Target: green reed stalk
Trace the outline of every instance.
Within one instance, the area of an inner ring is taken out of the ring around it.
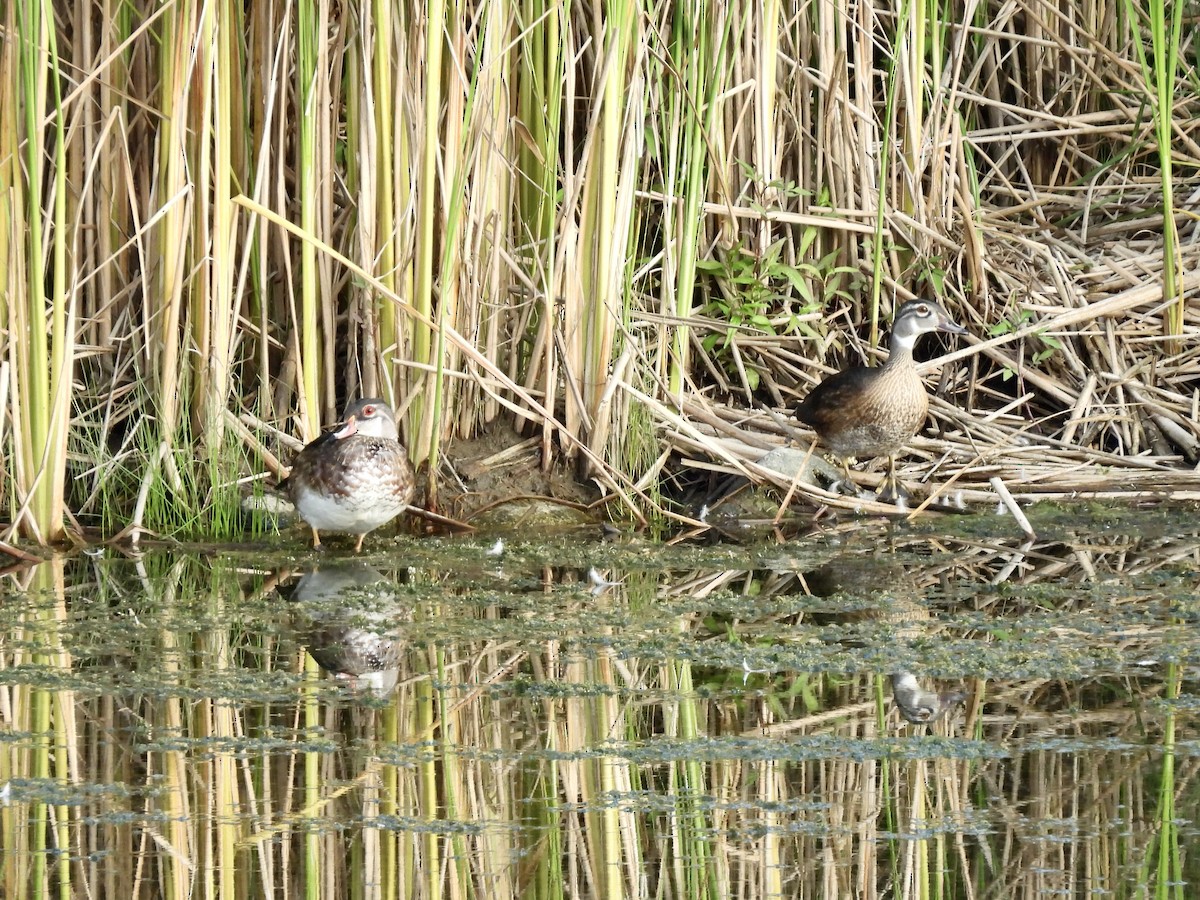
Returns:
[[[886,97],[883,122],[879,126],[879,163],[877,205],[874,231],[871,244],[872,274],[869,315],[870,319],[869,343],[873,346],[879,344],[879,316],[886,248],[885,243],[887,212],[890,207],[888,186],[892,157],[890,150],[890,138],[896,123],[900,68],[905,44],[902,36],[898,31],[889,59],[886,84]],[[910,15],[910,7],[921,0],[904,0],[899,17],[899,22],[908,22]],[[912,152],[919,153],[919,145]],[[916,171],[914,166],[910,171]]]
[[[523,244],[524,228],[513,214],[519,186],[511,167],[518,156],[518,142],[513,125],[513,85],[518,73],[517,49],[511,40],[519,16],[518,0],[496,0],[488,8],[469,95],[472,139],[465,144],[464,174],[473,188],[464,192],[465,210],[457,215],[464,221],[455,228],[463,235],[458,255],[463,273],[458,276],[462,295],[458,329],[476,334],[475,347],[490,359],[503,360],[510,352],[506,323],[511,314],[508,299],[512,277],[504,263],[507,248]],[[455,379],[449,382],[455,411],[443,422],[446,431],[456,424],[459,434],[481,427],[495,418],[501,408],[499,402],[482,390],[479,384]],[[446,364],[456,370],[462,369],[463,353],[451,343]],[[467,274],[473,270],[478,284],[473,291]]]
[[[435,811],[437,817],[446,821],[457,821],[460,816],[459,803],[460,787],[464,782],[461,754],[455,749],[464,730],[450,691],[442,690],[438,692],[439,708],[439,731],[441,782],[441,807]],[[450,896],[469,896],[471,883],[468,849],[460,832],[454,832],[448,840],[452,864],[448,872],[448,880],[443,893]],[[448,680],[444,649],[435,648],[437,680],[439,684],[446,684]]]
[[[610,803],[600,798],[614,795],[617,790],[617,762],[612,756],[603,756],[596,761],[598,772],[597,785],[600,796],[591,801],[603,807],[597,815],[600,830],[599,853],[595,864],[601,897],[607,900],[621,900],[625,895],[622,878],[622,840],[620,812]],[[594,707],[602,708],[606,705],[598,699]]]
[[[396,129],[394,82],[404,76],[396,71],[395,58],[403,59],[403,48],[393,49],[395,26],[393,19],[394,5],[386,0],[372,0],[369,36],[373,41],[369,72],[373,103],[370,109],[374,121],[369,135],[373,148],[374,170],[364,174],[364,181],[370,178],[370,188],[374,201],[373,246],[363,249],[371,251],[378,277],[390,289],[404,296],[411,296],[411,292],[404,290],[398,269],[398,231],[397,210],[401,208],[398,192],[407,189],[408,156],[407,131]],[[400,325],[394,304],[369,302],[369,306],[374,314],[380,351],[391,347],[393,353],[401,347]],[[377,388],[369,383],[376,368],[373,359],[363,359],[364,394],[377,393]],[[394,367],[388,364],[382,374],[389,388],[396,388]],[[369,262],[364,253],[364,266]]]
[[[626,0],[616,0],[606,6],[600,32],[593,91],[598,95],[595,125],[589,136],[582,169],[583,199],[579,235],[579,274],[577,284],[568,293],[566,316],[571,376],[575,377],[578,393],[567,391],[567,428],[576,434],[587,433],[589,448],[602,457],[610,420],[598,421],[613,356],[613,347],[624,304],[625,239],[632,211],[633,170],[641,146],[637,131],[629,129],[629,117],[642,118],[633,111],[644,102],[644,90],[632,88],[631,75],[638,56],[638,13],[636,5]]]
[[[399,886],[399,856],[400,848],[399,835],[395,829],[382,829],[380,836],[380,868],[381,900],[397,900]],[[399,775],[397,766],[381,766],[379,777],[381,781],[379,807],[380,816],[394,818],[398,810]],[[383,711],[381,727],[381,740],[385,743],[396,744],[400,742],[400,719],[398,707],[402,694],[399,690],[393,694],[394,701]]]
[[[236,762],[233,752],[225,749],[213,749],[206,764],[208,789],[205,793],[208,816],[203,826],[208,829],[210,836],[204,842],[209,864],[205,866],[205,895],[223,900],[235,900],[240,896],[237,885],[237,844],[239,836],[238,789]],[[200,705],[201,714],[197,717],[203,737],[219,748],[233,745],[238,736],[232,703],[206,698]],[[215,626],[205,633],[202,643],[202,657],[216,673],[228,673],[233,665],[229,629]],[[227,621],[222,589],[207,591],[211,600],[210,615],[213,622]],[[220,570],[214,570],[214,575],[221,576]]]
[[[652,146],[665,148],[666,158],[661,162],[667,197],[662,209],[664,239],[664,265],[674,272],[674,278],[663,277],[661,306],[683,320],[690,314],[694,294],[702,195],[695,190],[705,182],[701,177],[707,157],[704,144],[704,131],[697,120],[699,116],[700,79],[704,76],[705,68],[700,59],[706,29],[700,27],[705,16],[692,14],[692,10],[676,4],[670,48],[670,62],[656,68],[666,109],[664,132]],[[660,373],[666,370],[670,392],[680,394],[689,367],[690,343],[687,326],[680,323],[669,330],[669,342],[659,342],[659,351],[669,349],[669,356],[655,367]],[[672,79],[677,72],[681,82],[676,90]],[[675,203],[672,195],[678,195],[683,202]]]
[[[431,359],[433,333],[426,323],[432,319],[435,233],[438,160],[441,150],[439,122],[443,96],[442,74],[447,16],[445,0],[427,0],[425,7],[425,41],[423,119],[424,142],[421,147],[417,205],[417,221],[415,281],[412,303],[419,319],[412,322],[412,362],[429,363]],[[408,430],[418,437],[410,451],[416,460],[424,460],[431,452],[433,415],[422,398],[416,397],[410,409],[410,422],[417,427]]]
[[[54,728],[53,732],[55,780],[62,797],[68,796],[68,786],[78,776],[80,759],[77,741],[78,730],[75,716],[76,698],[74,691],[64,688],[52,692]],[[35,588],[55,597],[52,614],[52,648],[48,654],[50,663],[57,672],[70,673],[73,665],[72,657],[63,646],[61,636],[69,629],[70,619],[67,607],[64,559],[61,555],[40,567],[35,579]],[[68,900],[75,894],[72,887],[72,820],[81,807],[59,803],[55,811],[55,839],[58,852],[56,878],[61,899]],[[76,820],[76,832],[82,831],[82,823]]]
[[[432,647],[424,656],[425,670],[429,677],[420,679],[413,688],[412,721],[409,728],[425,742],[432,742],[432,736],[438,725],[439,698],[434,691],[432,673],[438,671],[437,660],[438,648]],[[438,762],[436,754],[427,754],[416,766],[416,806],[418,813],[431,827],[438,817]],[[420,834],[420,843],[424,849],[424,859],[418,851],[413,861],[414,874],[412,883],[415,889],[416,870],[425,881],[423,888],[426,896],[444,896],[439,886],[439,877],[442,870],[442,857],[437,833],[430,827]]]
[[[431,754],[417,764],[418,774],[417,801],[426,821],[431,824],[438,818],[438,760]],[[421,679],[414,692],[413,730],[415,734],[427,736],[432,734],[436,725],[435,710],[440,707],[430,679]],[[425,880],[424,891],[427,897],[434,898],[444,896],[439,889],[439,877],[441,866],[438,837],[431,827],[423,833],[421,840],[424,846],[424,858],[416,861],[415,867],[419,869]],[[429,671],[437,671],[436,661]],[[436,649],[429,652],[437,654]]]
[[[1183,900],[1185,882],[1183,874],[1181,849],[1179,841],[1180,823],[1176,813],[1175,798],[1178,787],[1175,772],[1177,710],[1182,680],[1182,671],[1177,663],[1171,662],[1167,668],[1164,700],[1166,709],[1162,745],[1162,769],[1160,778],[1158,804],[1158,832],[1155,838],[1157,857],[1157,873],[1155,881],[1155,900]]]
[[[529,881],[530,886],[525,890],[529,900],[565,900],[565,886],[563,866],[563,834],[567,825],[559,800],[558,787],[561,775],[557,756],[560,749],[560,730],[562,726],[559,703],[546,698],[541,702],[544,718],[545,749],[549,758],[536,762],[526,761],[522,766],[522,778],[528,786],[522,795],[529,798],[529,819],[534,824],[523,832],[526,854],[537,854],[538,863]]]
[[[52,880],[58,881],[60,893],[69,896],[71,880],[70,875],[69,810],[60,804],[53,811],[58,824],[52,832],[50,804],[39,796],[30,803],[24,830],[29,832],[31,840],[14,839],[12,847],[27,844],[32,863],[27,877],[9,878],[13,897],[48,897]],[[12,710],[17,716],[28,720],[24,723],[30,735],[31,748],[17,764],[19,776],[46,784],[55,773],[61,791],[68,781],[69,767],[65,751],[69,740],[65,732],[69,720],[63,714],[65,692],[39,688],[30,690]],[[61,562],[39,565],[29,579],[28,590],[49,597],[57,586],[56,603],[39,605],[30,618],[29,640],[36,649],[31,654],[33,664],[48,670],[70,671],[71,663],[60,644],[66,615]],[[52,833],[59,855],[57,872],[53,879],[48,864]],[[17,817],[4,815],[7,852]]]
[[[393,284],[400,297],[415,298],[416,264],[412,254],[414,226],[412,208],[417,204],[412,175],[416,165],[410,129],[392,119],[386,136],[381,134],[379,180],[389,179],[381,188],[391,196],[392,212],[386,219],[382,210],[377,212],[378,233],[383,249],[390,249],[393,257],[390,270],[381,263],[381,271],[394,271]],[[376,81],[396,82],[399,86],[396,98],[412,91],[419,80],[406,67],[409,50],[403,30],[392,27],[383,32],[383,26],[391,21],[390,17],[376,16],[377,26],[375,72]],[[417,324],[401,320],[397,307],[392,302],[379,303],[379,348],[393,353],[392,358],[417,358],[410,349]],[[416,384],[411,370],[397,368],[394,363],[387,366],[387,379],[395,390],[407,396]],[[388,7],[388,0],[375,0],[377,8]],[[416,416],[410,415],[408,419],[410,429],[416,424]],[[382,165],[385,156],[389,162]]]
[[[903,112],[904,135],[901,149],[908,173],[914,174],[919,171],[926,112],[924,90],[923,92],[927,30],[927,4],[935,0],[910,0],[902,6],[896,38],[897,69],[903,73],[903,86],[906,96]],[[911,182],[905,179],[900,185],[901,195],[898,201],[904,211],[910,213],[915,209],[915,202],[911,192]]]
[[[5,341],[8,367],[18,373],[27,371],[29,345],[22,335],[27,328],[28,280],[26,273],[25,242],[32,228],[23,171],[19,164],[24,141],[22,125],[26,106],[37,102],[37,85],[26,80],[25,56],[31,41],[4,40],[0,45],[0,88],[4,93],[0,108],[0,292],[8,301],[0,304],[0,325],[23,339]],[[18,490],[8,490],[9,521],[16,520],[21,485],[28,483],[32,469],[31,453],[25,436],[29,430],[28,410],[14,405],[12,420],[12,439],[14,447],[13,478]],[[18,27],[18,18],[23,23],[33,14],[29,4],[9,3],[5,5],[4,28],[8,35],[25,34]],[[40,253],[41,241],[33,243]]]
[[[27,871],[31,856],[29,845],[31,830],[27,804],[0,807],[0,845],[6,849],[0,860],[0,896],[22,900],[27,894],[28,882]],[[10,712],[8,727],[15,733],[32,733],[30,685],[14,684],[5,691],[4,699]],[[0,784],[10,784],[14,777],[28,777],[28,753],[16,753],[10,746],[0,753]],[[5,661],[12,665],[23,663],[27,657],[20,651],[16,651]],[[22,626],[12,634],[15,641],[24,640],[27,630]]]
[[[562,67],[564,53],[562,29],[564,22],[570,20],[572,3],[568,0],[560,4],[543,0],[521,0],[521,52],[517,54],[518,118],[528,132],[527,139],[517,145],[517,158],[522,175],[517,189],[523,226],[528,232],[537,256],[535,267],[542,291],[553,299],[551,286],[555,264],[556,233],[555,229],[558,144],[562,125],[561,108],[564,81]]]
[[[784,782],[781,772],[782,764],[778,759],[761,760],[755,767],[758,782],[756,786],[758,800],[763,806],[763,822],[765,830],[761,845],[759,885],[763,896],[769,898],[783,897],[784,871],[781,834],[779,826],[781,817],[778,807],[785,798],[782,786]]]
[[[521,221],[531,243],[530,265],[538,296],[538,312],[528,318],[527,338],[533,347],[524,375],[526,385],[539,385],[544,397],[558,394],[557,352],[550,352],[557,323],[558,295],[563,292],[557,267],[559,246],[557,229],[559,137],[563,126],[564,60],[569,51],[564,45],[563,23],[571,20],[572,1],[521,0],[523,40],[517,62],[518,116],[529,132],[527,140],[518,142],[517,158],[520,168],[517,192]]]
[[[192,871],[196,863],[195,840],[192,830],[191,775],[189,758],[183,750],[168,749],[162,752],[162,773],[147,773],[161,782],[160,801],[154,804],[154,809],[165,823],[165,838],[171,849],[162,860],[161,890],[167,900],[186,900],[193,895]],[[170,696],[159,703],[151,705],[148,715],[148,741],[171,739],[187,733],[191,725],[183,699],[178,696]],[[182,662],[191,648],[183,646],[178,632],[168,627],[159,632],[164,684],[182,684],[190,675],[183,669]],[[142,584],[147,596],[156,602],[156,608],[171,610],[176,606],[180,582],[188,560],[180,559],[165,578],[143,580]]]
[[[9,315],[9,305],[20,307],[22,274],[20,268],[20,236],[27,232],[24,222],[25,206],[18,162],[22,142],[18,113],[25,88],[18,76],[21,53],[15,50],[16,41],[6,40],[0,43],[0,298],[9,302],[0,302],[0,329],[7,332],[14,327]],[[5,5],[0,24],[8,35],[17,35],[17,3],[10,2]],[[10,340],[3,350],[11,363],[20,349]],[[19,465],[22,454],[18,445],[14,463]],[[19,437],[20,427],[14,415],[13,428]],[[10,508],[8,519],[12,521],[13,516]],[[0,771],[4,763],[0,759]]]
[[[207,307],[197,321],[205,324],[205,339],[198,367],[203,374],[198,383],[203,443],[210,457],[224,455],[225,413],[233,383],[232,360],[237,312],[233,292],[236,270],[235,224],[237,209],[232,203],[233,163],[237,137],[245,125],[235,120],[235,87],[240,88],[236,73],[242,70],[243,62],[237,49],[237,35],[245,31],[241,13],[243,6],[228,0],[221,0],[204,14],[206,43],[215,50],[211,80],[212,108],[208,119],[212,124],[211,152],[212,156],[211,236],[209,241]],[[208,152],[209,143],[206,139],[203,144]]]
[[[308,234],[318,235],[318,153],[317,142],[318,116],[323,114],[318,105],[319,91],[317,65],[318,55],[317,42],[325,40],[327,24],[321,14],[323,6],[318,0],[301,0],[297,3],[296,50],[296,78],[298,150],[295,162],[301,230]],[[315,246],[305,240],[300,247],[300,347],[301,387],[300,398],[306,441],[314,438],[320,430],[321,418],[320,392],[322,356],[318,322],[319,317],[318,274]]]
[[[424,414],[417,442],[432,472],[437,470],[442,420],[448,387],[445,373],[447,362],[446,325],[457,326],[460,308],[459,253],[460,230],[463,214],[463,195],[465,143],[470,134],[476,84],[473,80],[465,98],[460,91],[446,91],[449,108],[443,142],[442,177],[451,182],[442,230],[442,252],[439,268],[439,294],[437,308],[437,328],[433,338],[432,362],[435,372],[426,381]],[[457,47],[465,43],[460,32],[461,26],[456,21],[448,26],[451,30],[450,38]],[[427,497],[432,505],[437,505],[437,479],[430,479]],[[485,59],[478,62],[479,67],[487,64]]]
[[[173,851],[164,857],[163,893],[168,900],[186,900],[192,896],[191,865],[195,862],[192,852],[194,842],[190,827],[190,771],[184,751],[169,750],[163,754],[163,771],[161,776],[163,788],[163,817],[167,824],[167,838]],[[162,705],[166,719],[156,733],[169,736],[184,734],[184,717],[182,709],[182,700],[171,696]],[[174,654],[169,648],[163,658],[170,660]],[[178,647],[172,642],[166,642],[164,648]],[[178,670],[174,663],[168,663],[168,670]]]
[[[1180,251],[1175,212],[1172,152],[1176,77],[1179,70],[1179,51],[1181,43],[1183,8],[1185,4],[1172,3],[1169,19],[1166,0],[1146,0],[1145,15],[1133,0],[1126,0],[1125,6],[1133,35],[1133,43],[1140,65],[1154,119],[1163,207],[1163,298],[1171,302],[1164,317],[1164,329],[1168,335],[1179,335],[1182,330],[1185,299],[1182,292],[1184,265]],[[1139,25],[1143,20],[1148,28],[1151,47],[1151,58],[1147,58],[1144,42]]]
[[[727,80],[726,42],[735,19],[722,4],[701,3],[697,6],[674,5],[669,55],[660,89],[667,107],[665,134],[660,134],[657,143],[666,145],[667,155],[664,168],[668,197],[662,208],[666,262],[676,270],[673,282],[663,279],[663,291],[672,291],[673,301],[664,295],[662,306],[685,322],[693,306],[708,169],[708,136],[714,134],[723,106],[717,101]],[[680,394],[689,368],[690,346],[688,325],[682,323],[671,328],[668,380],[670,392]],[[679,79],[678,88],[673,90],[675,76]],[[778,8],[773,0],[767,6]]]
[[[16,466],[17,490],[27,506],[19,522],[24,534],[44,543],[60,539],[63,534],[67,431],[70,414],[71,379],[74,360],[74,320],[67,268],[68,245],[65,118],[62,103],[54,11],[50,3],[23,0],[17,4],[19,56],[19,97],[15,105],[23,111],[28,189],[23,198],[27,205],[24,224],[27,230],[24,302],[16,302],[14,387],[20,422]],[[53,209],[44,223],[40,192],[45,175],[42,119],[48,100],[53,102]],[[44,254],[44,228],[51,225],[50,294],[46,294],[47,264]],[[50,319],[49,332],[46,327],[47,307]]]
[[[124,179],[120,177],[120,157],[118,140],[102,138],[104,149],[97,149],[98,161],[96,176],[99,196],[108,200],[104,204],[88,202],[96,229],[96,261],[113,260],[130,231],[129,198]],[[126,84],[129,73],[129,52],[115,49],[129,36],[132,11],[127,3],[101,0],[99,14],[102,24],[97,59],[107,60],[108,72],[100,81],[96,95],[99,111],[121,113],[121,121],[125,121],[126,91],[115,86]],[[112,348],[113,311],[108,299],[115,296],[124,280],[122,272],[117,264],[101,264],[98,269],[94,293],[94,309],[88,310],[94,325],[93,336],[82,339],[107,350]]]
[[[31,699],[33,733],[32,742],[32,776],[35,781],[48,782],[51,769],[50,754],[52,743],[50,738],[52,698],[46,690],[36,690]],[[49,893],[47,865],[50,805],[40,797],[33,802],[30,819],[33,825],[33,837],[31,849],[33,856],[31,882],[34,897],[46,897]]]
[[[918,758],[911,763],[911,801],[908,827],[915,832],[918,822],[924,822],[929,818],[928,771],[929,761]],[[913,839],[915,875],[915,897],[923,900],[930,897],[930,839],[926,837]]]

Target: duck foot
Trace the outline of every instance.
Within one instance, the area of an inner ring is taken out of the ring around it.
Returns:
[[[847,474],[846,476],[830,481],[827,489],[832,493],[854,498],[858,499],[863,497],[864,493],[858,484]]]
[[[878,502],[892,504],[905,509],[909,508],[909,502],[912,496],[910,492],[897,480],[888,479],[884,484],[877,496]]]

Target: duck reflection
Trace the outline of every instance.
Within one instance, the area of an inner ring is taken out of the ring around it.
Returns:
[[[319,666],[355,688],[381,696],[389,694],[397,684],[400,661],[406,644],[395,635],[396,624],[411,620],[411,610],[400,599],[391,580],[368,564],[357,559],[322,564],[302,576],[287,595],[296,606],[294,621],[299,639]]]
[[[851,611],[845,614],[846,619],[871,620],[891,623],[895,628],[895,637],[900,646],[915,641],[928,641],[940,628],[931,614],[922,585],[914,573],[887,555],[864,554],[860,555],[840,555],[805,577],[809,587],[818,596],[843,595]],[[967,699],[967,693],[960,691],[941,691],[924,689],[914,674],[901,669],[890,675],[894,705],[908,723],[931,725],[949,714]],[[855,608],[856,604],[866,602],[866,608]]]
[[[967,693],[960,691],[950,691],[940,692],[923,689],[914,675],[904,672],[891,674],[891,680],[894,703],[900,713],[908,722],[916,724],[933,724],[967,699]]]

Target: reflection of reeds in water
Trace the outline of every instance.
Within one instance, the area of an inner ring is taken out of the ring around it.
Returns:
[[[21,899],[66,883],[75,896],[294,896],[310,891],[321,897],[888,897],[961,896],[1027,898],[1120,890],[1132,881],[1149,888],[1168,879],[1179,860],[1178,822],[1196,817],[1195,799],[1180,789],[1191,770],[1164,764],[1164,746],[1196,738],[1194,724],[1181,715],[1173,724],[1160,701],[1175,689],[1160,678],[1010,679],[988,685],[985,706],[928,734],[885,719],[887,669],[743,672],[728,645],[752,654],[872,621],[808,591],[795,570],[655,572],[611,568],[612,587],[596,598],[573,569],[569,585],[530,575],[527,593],[506,595],[463,576],[461,567],[417,572],[405,589],[416,600],[395,691],[348,705],[345,691],[300,666],[291,631],[271,595],[224,566],[185,561],[166,566],[151,558],[139,564],[144,580],[122,574],[75,592],[43,566],[23,591],[9,591],[0,605],[0,784],[8,785],[7,806],[0,807],[1,895]],[[1011,618],[1049,602],[1047,592],[986,598],[970,608],[971,628],[957,627],[954,612],[973,594],[937,594],[947,571],[984,585],[1013,562],[1014,547],[933,544],[903,538],[881,570],[862,564],[860,583],[899,582],[895,558],[929,617],[900,602],[880,607],[911,619],[908,651],[966,637],[980,647],[1003,641],[976,631],[980,611]],[[1177,538],[1158,560],[1134,543],[1036,547],[1010,573],[1034,589],[1080,579],[1083,554],[1098,579],[1155,571],[1188,551]],[[1153,653],[1156,628],[1148,628],[1130,647]],[[855,570],[852,545],[839,549],[845,573]],[[104,619],[125,612],[121,625],[102,633]],[[1105,612],[1095,592],[1083,599]]]

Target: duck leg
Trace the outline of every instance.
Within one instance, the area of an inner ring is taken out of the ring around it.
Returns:
[[[852,477],[849,458],[844,457],[840,459],[842,465],[843,473],[843,477],[840,481],[833,484],[831,488],[834,492],[854,497],[859,495],[859,489]]]
[[[879,502],[893,503],[899,506],[905,506],[909,495],[900,483],[896,471],[895,453],[891,453],[889,457],[888,475],[885,480],[883,489],[878,496]]]
[[[358,534],[355,549],[355,553],[361,553],[363,543],[365,538],[365,534]]]
[[[313,539],[313,550],[323,550],[318,530],[315,528],[311,528]]]

